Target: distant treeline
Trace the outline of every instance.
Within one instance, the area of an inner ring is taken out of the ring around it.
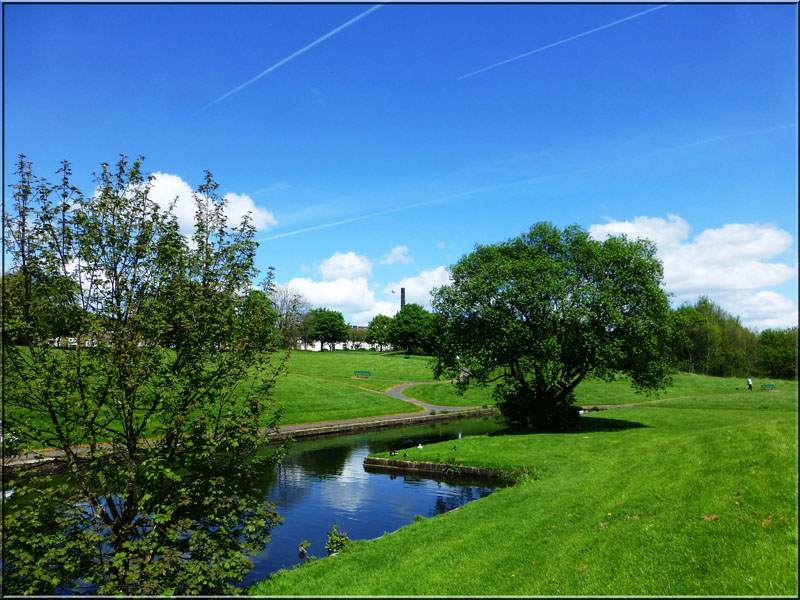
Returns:
[[[757,333],[743,326],[738,317],[731,315],[703,295],[694,305],[684,305],[673,311],[674,327],[673,348],[677,367],[680,371],[724,377],[767,377],[785,379],[797,379],[797,327],[779,330],[769,329]]]

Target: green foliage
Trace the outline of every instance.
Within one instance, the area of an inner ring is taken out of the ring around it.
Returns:
[[[352,544],[352,542],[345,531],[339,531],[336,523],[334,523],[331,530],[327,532],[326,550],[329,556],[340,551],[346,547]]]
[[[797,379],[798,331],[796,327],[784,330],[777,330],[769,329],[762,331],[759,336],[760,350],[759,366],[760,372],[771,377],[789,379]]]
[[[258,491],[253,455],[277,425],[278,412],[269,410],[269,398],[283,364],[270,364],[277,316],[267,298],[271,275],[264,281],[264,290],[253,292],[255,231],[248,219],[229,229],[215,182],[209,172],[196,192],[195,231],[185,238],[174,215],[161,209],[149,198],[150,180],[141,170],[141,158],[129,164],[124,155],[112,169],[105,163],[96,178],[96,193],[88,198],[70,183],[70,165],[62,163],[60,186],[34,177],[30,164],[20,157],[12,214],[3,214],[15,276],[14,307],[5,326],[8,337],[25,345],[3,344],[5,422],[19,437],[23,452],[50,446],[62,452],[67,481],[47,486],[31,473],[14,481],[15,494],[5,504],[3,578],[5,594],[51,594],[60,586],[85,585],[102,595],[228,593],[252,566],[248,556],[263,549],[280,517]],[[58,328],[43,318],[42,305],[67,313],[65,329],[76,341],[64,350],[57,346]]]
[[[389,325],[388,336],[389,341],[396,349],[404,349],[411,353],[429,354],[434,344],[434,319],[432,314],[427,311],[419,304],[411,303],[404,306],[394,317]]]
[[[314,328],[309,334],[308,341],[320,341],[322,351],[327,343],[333,351],[335,343],[345,342],[349,339],[350,333],[350,328],[346,323],[340,312],[322,308],[311,310],[310,314],[313,319]]]
[[[372,344],[377,344],[379,347],[379,351],[383,352],[384,346],[389,345],[389,333],[392,322],[392,317],[380,314],[373,317],[368,326],[366,337],[366,341]]]
[[[693,305],[684,305],[675,310],[673,316],[674,328],[672,346],[678,368],[684,371],[724,377],[745,377],[752,374],[757,362],[759,340],[756,334],[742,326],[738,318],[730,314],[704,296]]]
[[[453,283],[435,291],[433,305],[439,317],[434,374],[459,380],[459,389],[466,389],[470,383],[485,384],[497,380],[496,396],[500,409],[511,422],[542,429],[565,429],[574,425],[578,416],[572,392],[588,374],[610,381],[620,373],[627,374],[636,390],[649,391],[665,387],[670,362],[668,350],[670,327],[668,298],[661,287],[662,267],[655,255],[655,246],[647,240],[630,241],[623,236],[594,241],[576,225],[562,231],[547,223],[538,223],[522,236],[489,246],[479,246],[450,269]]]

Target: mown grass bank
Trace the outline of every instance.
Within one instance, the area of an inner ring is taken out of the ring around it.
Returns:
[[[434,519],[423,519],[377,540],[361,541],[340,554],[270,578],[247,589],[254,595],[797,595],[797,392],[793,391],[711,394],[607,411],[581,417],[581,428],[574,433],[481,436],[459,440],[453,452],[451,442],[407,449],[410,459],[423,461],[448,460],[517,473],[518,484]]]
[[[747,391],[746,380],[733,378],[723,378],[683,373],[676,373],[671,376],[672,383],[667,389],[648,396],[634,391],[628,380],[623,378],[611,383],[596,379],[589,379],[580,383],[575,391],[576,404],[589,406],[594,405],[614,405],[649,402],[653,400],[686,396],[704,396],[716,394],[747,393],[758,395],[765,393],[760,387],[762,383],[773,383],[781,391],[797,391],[797,381],[790,381],[771,379],[755,380],[753,393]],[[445,383],[441,385],[412,387],[403,392],[406,396],[431,404],[447,406],[478,406],[495,404],[492,394],[495,386],[479,387],[470,387],[463,396],[459,395],[454,385]]]

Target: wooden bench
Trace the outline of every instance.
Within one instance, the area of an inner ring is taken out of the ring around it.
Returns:
[[[775,384],[761,384],[762,391],[763,390],[772,390],[776,389],[776,388]]]
[[[361,377],[368,378],[370,377],[371,373],[370,371],[354,371],[354,375],[357,377]]]

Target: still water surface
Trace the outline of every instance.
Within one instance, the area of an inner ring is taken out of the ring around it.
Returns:
[[[307,554],[321,558],[326,556],[326,534],[334,523],[352,539],[372,539],[411,523],[415,516],[431,517],[456,508],[472,500],[487,496],[495,489],[491,483],[472,484],[454,479],[442,481],[415,476],[377,474],[364,472],[363,461],[366,456],[379,452],[500,431],[501,426],[491,419],[476,419],[437,424],[296,443],[281,464],[265,476],[266,497],[276,504],[276,510],[285,520],[273,530],[268,547],[252,559],[255,565],[241,585],[247,585],[264,578],[273,572],[303,562],[298,555],[298,546],[305,538],[312,543]]]

